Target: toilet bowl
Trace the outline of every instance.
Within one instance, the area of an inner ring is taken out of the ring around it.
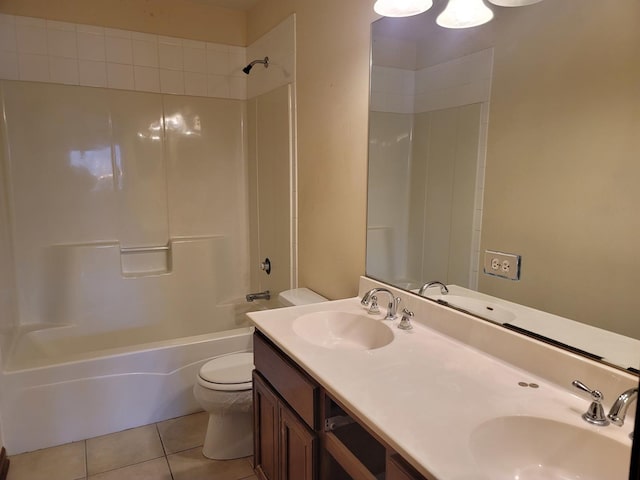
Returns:
[[[217,357],[205,363],[199,371],[193,392],[196,399],[205,411],[209,413],[208,427],[203,447],[203,455],[209,458],[219,460],[225,460],[244,457],[251,455],[253,451],[252,393],[252,382],[251,375],[253,368],[253,354],[249,352],[231,354]]]
[[[253,368],[253,352],[244,352],[219,356],[205,363],[200,369],[193,390],[196,399],[209,416],[207,431],[203,447],[203,455],[214,460],[225,460],[250,456],[253,452],[252,372]],[[328,300],[305,287],[281,292],[278,297],[281,304],[285,306],[292,306],[323,302]]]

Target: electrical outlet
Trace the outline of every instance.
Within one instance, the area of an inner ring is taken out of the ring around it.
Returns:
[[[521,260],[521,256],[519,255],[501,252],[486,250],[484,260],[484,273],[490,275],[512,280],[520,280]]]

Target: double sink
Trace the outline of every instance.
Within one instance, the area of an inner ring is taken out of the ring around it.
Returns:
[[[257,326],[321,383],[370,422],[369,427],[381,435],[414,463],[440,480],[602,480],[622,480],[628,477],[631,442],[621,428],[591,426],[580,418],[588,405],[588,401],[552,384],[440,334],[416,321],[412,330],[404,331],[397,329],[398,321],[383,320],[381,315],[368,315],[355,298],[311,307],[300,307],[277,311],[280,315],[262,312],[253,319]]]

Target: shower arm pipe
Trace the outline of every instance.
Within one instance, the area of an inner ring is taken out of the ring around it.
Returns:
[[[262,60],[260,59],[254,60],[247,65],[247,66],[242,69],[243,72],[248,75],[255,64],[263,64],[267,69],[269,66],[269,58],[270,57],[266,56]]]

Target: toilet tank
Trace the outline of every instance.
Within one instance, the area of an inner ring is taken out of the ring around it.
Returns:
[[[279,293],[278,298],[279,302],[284,306],[295,306],[324,302],[328,301],[328,299],[307,288],[298,288],[283,291]]]

